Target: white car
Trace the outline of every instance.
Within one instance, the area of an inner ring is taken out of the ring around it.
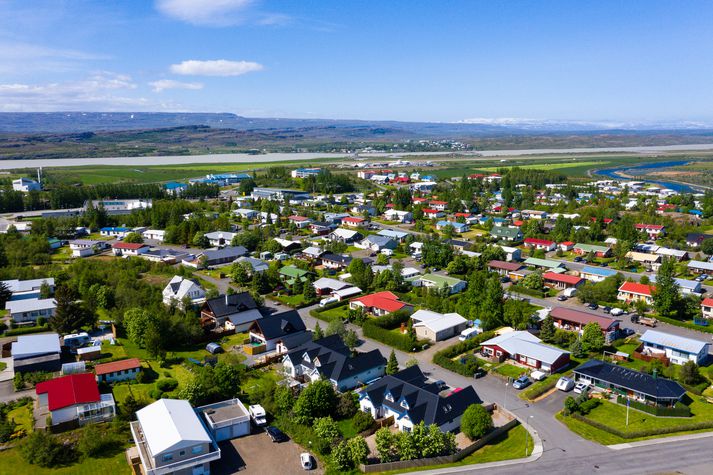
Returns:
[[[573,380],[567,377],[562,377],[557,381],[556,386],[556,388],[561,391],[566,392],[570,391],[574,388],[575,384]]]
[[[332,296],[330,297],[328,297],[321,300],[319,304],[320,307],[324,307],[329,304],[334,303],[339,301],[340,300],[336,297]]]
[[[301,453],[300,458],[301,465],[304,470],[311,470],[314,468],[312,456],[308,453]]]
[[[610,315],[615,316],[620,316],[624,314],[625,313],[623,309],[618,308],[614,307],[616,308],[612,308],[610,312]]]
[[[580,394],[585,392],[588,390],[589,384],[581,381],[574,386],[574,392]]]

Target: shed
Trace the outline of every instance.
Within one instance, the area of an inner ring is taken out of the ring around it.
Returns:
[[[78,361],[85,361],[92,360],[100,358],[101,354],[101,346],[87,346],[89,347],[78,348],[76,351]]]
[[[206,344],[206,349],[209,353],[214,354],[220,353],[223,352],[223,348],[217,343],[213,342]]]

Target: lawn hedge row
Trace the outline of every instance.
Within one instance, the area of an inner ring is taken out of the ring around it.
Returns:
[[[647,405],[637,401],[630,400],[629,403],[632,408],[660,417],[690,417],[691,415],[690,408],[684,404],[678,402],[676,406],[671,408],[667,407],[656,407]],[[617,396],[617,402],[621,405],[627,405],[627,399],[622,396]]]
[[[523,397],[529,400],[533,400],[555,387],[559,378],[552,378],[552,379],[538,383],[533,384],[532,386],[523,392]]]
[[[7,330],[4,334],[4,336],[15,336],[31,334],[43,332],[50,331],[49,325],[44,325],[42,326],[21,327],[14,329]]]
[[[518,284],[514,284],[509,287],[508,291],[512,293],[516,293],[523,294],[539,298],[545,298],[549,293],[541,291],[527,288]]]
[[[682,424],[677,426],[673,426],[660,428],[655,428],[644,430],[624,432],[576,413],[573,413],[568,416],[574,419],[611,434],[624,439],[631,439],[668,434],[713,428],[713,421],[702,421],[694,423]]]
[[[320,307],[310,310],[310,315],[315,318],[319,319],[326,322],[329,322],[335,319],[337,317],[330,317],[323,315],[323,312],[332,309],[348,305],[349,301],[347,300],[341,300],[343,301],[334,302],[327,305],[323,307]]]
[[[398,328],[403,323],[407,323],[411,316],[404,312],[397,312],[378,318],[369,318],[363,323],[362,328],[364,336],[381,342],[400,350],[407,352],[420,351],[422,345],[426,343],[425,341],[416,341],[415,344],[407,334],[396,333],[390,330]]]
[[[461,375],[470,377],[474,376],[469,366],[453,360],[453,358],[464,353],[469,352],[477,348],[482,342],[494,337],[495,333],[492,331],[486,331],[472,338],[448,347],[435,353],[432,359],[432,362],[446,369]]]
[[[713,326],[707,326],[692,324],[694,323],[685,322],[667,317],[657,315],[656,318],[660,321],[673,325],[697,331],[708,333],[713,333]]]

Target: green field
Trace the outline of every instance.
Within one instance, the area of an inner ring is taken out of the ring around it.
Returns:
[[[130,468],[126,461],[125,455],[123,451],[111,457],[103,458],[88,458],[70,466],[48,469],[29,464],[21,457],[17,448],[14,448],[0,452],[0,475],[95,475],[100,474],[123,475],[128,475],[132,473]]]

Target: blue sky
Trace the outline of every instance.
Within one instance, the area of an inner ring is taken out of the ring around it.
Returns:
[[[650,123],[688,121],[713,124],[713,28],[713,2],[641,1],[446,1],[185,0],[0,0],[0,111],[108,110],[131,111],[198,111],[231,112],[247,116],[374,119],[422,121],[501,120],[509,118]]]

